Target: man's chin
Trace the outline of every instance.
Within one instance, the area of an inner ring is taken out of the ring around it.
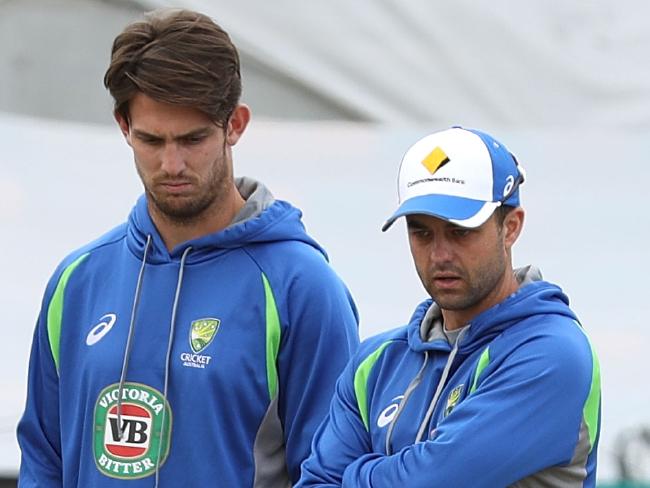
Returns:
[[[440,308],[447,310],[465,310],[468,306],[466,296],[460,291],[451,291],[447,290],[441,291],[437,290],[433,290],[430,293],[433,299]]]
[[[190,199],[186,197],[174,196],[165,199],[161,201],[153,201],[157,212],[166,218],[172,221],[183,222],[194,220],[202,214],[206,207],[198,205]]]

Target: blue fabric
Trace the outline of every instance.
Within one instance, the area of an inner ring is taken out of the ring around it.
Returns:
[[[365,340],[338,381],[328,417],[316,434],[310,457],[303,463],[301,480],[296,487],[367,487],[380,488],[457,487],[490,488],[507,486],[551,466],[569,464],[576,450],[585,402],[589,394],[592,377],[592,355],[589,343],[568,306],[568,300],[557,286],[540,281],[524,286],[504,301],[474,318],[467,333],[463,335],[447,381],[427,427],[424,441],[415,443],[416,436],[439,382],[451,348],[444,338],[425,343],[420,336],[420,324],[432,302],[428,300],[417,308],[409,325]],[[360,363],[389,340],[370,372],[367,383],[368,431],[362,421],[354,386],[355,373]],[[386,420],[423,364],[425,350],[430,356],[421,382],[414,390],[396,422],[390,442],[390,454],[385,447],[388,425]],[[580,486],[595,487],[596,445],[587,458],[576,461],[586,466],[586,474]],[[488,345],[490,361],[477,378],[477,389],[470,393],[480,356]]]
[[[149,216],[144,196],[138,201],[127,222],[65,259],[49,281],[36,327],[31,357],[26,410],[17,429],[22,455],[20,487],[74,487],[153,486],[152,469],[145,478],[126,481],[101,474],[94,456],[95,411],[101,390],[119,381],[135,288],[147,234],[152,236],[152,247],[147,259],[126,382],[130,385],[145,385],[162,393],[168,334],[181,253],[192,245],[184,270],[170,364],[169,402],[171,414],[171,437],[169,455],[160,470],[160,487],[199,486],[252,486],[254,477],[253,443],[271,401],[266,370],[266,324],[265,293],[262,274],[268,279],[277,307],[282,335],[277,360],[278,382],[278,414],[284,431],[279,442],[286,450],[286,468],[293,482],[298,480],[300,463],[307,457],[314,431],[325,416],[335,381],[358,345],[356,310],[348,290],[330,267],[323,250],[304,232],[300,211],[284,201],[276,201],[260,215],[221,231],[183,244],[168,252]],[[65,267],[83,253],[90,253],[71,275],[65,291],[60,348],[60,370],[58,375],[50,349],[47,327],[47,310],[57,283]],[[203,318],[219,319],[219,328],[208,346],[193,358],[200,362],[191,364],[190,328],[193,321]],[[91,347],[86,342],[89,333],[107,313],[117,316],[113,327]],[[132,438],[142,440],[142,432],[132,431]]]
[[[503,201],[503,204],[517,207],[520,203],[518,186],[523,180],[514,157],[504,145],[485,132],[474,129],[465,129],[479,136],[485,145],[490,155],[492,161],[493,181],[492,189],[494,202]],[[504,188],[506,187],[509,177],[512,178],[512,184],[518,185],[504,201]]]
[[[383,226],[383,230],[386,230],[397,218],[408,215],[417,214],[427,215],[440,218],[447,220],[463,220],[468,219],[476,214],[485,205],[484,201],[475,200],[456,196],[433,194],[428,194],[411,198],[403,202],[396,211]]]

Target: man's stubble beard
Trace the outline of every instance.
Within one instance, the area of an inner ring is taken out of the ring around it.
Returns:
[[[175,196],[159,197],[149,188],[145,187],[145,192],[157,214],[169,222],[181,226],[190,226],[200,221],[206,217],[209,210],[219,206],[227,196],[227,191],[232,184],[233,176],[230,166],[226,161],[226,149],[224,144],[220,156],[220,163],[213,162],[212,171],[205,184],[198,189],[198,193],[190,196]],[[196,183],[195,179],[192,183]]]
[[[450,294],[444,291],[439,292],[433,284],[430,284],[426,287],[429,294],[438,305],[443,309],[457,311],[467,310],[481,303],[498,286],[499,281],[503,279],[506,267],[506,258],[498,247],[494,252],[493,258],[489,261],[475,270],[471,276],[453,267],[445,268],[446,271],[455,271],[462,277],[464,282],[467,286],[465,293],[459,294]]]

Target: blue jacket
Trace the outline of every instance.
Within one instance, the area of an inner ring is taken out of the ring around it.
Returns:
[[[493,488],[509,486],[528,487],[594,487],[600,416],[600,383],[598,362],[584,333],[568,305],[568,299],[557,286],[540,280],[523,286],[504,301],[478,315],[451,346],[442,332],[439,309],[429,299],[417,308],[409,325],[365,341],[338,381],[329,416],[317,432],[310,457],[304,462],[299,487],[333,486],[387,488],[450,487]]]
[[[276,201],[256,216],[217,233],[189,241],[168,252],[147,211],[145,197],[140,198],[126,223],[63,260],[47,286],[33,341],[26,410],[17,430],[22,454],[20,487],[111,487],[128,485],[133,487],[226,486],[284,486],[297,481],[300,463],[307,457],[314,432],[326,414],[336,379],[358,345],[356,310],[347,289],[328,264],[324,251],[304,232],[300,211],[285,202]]]

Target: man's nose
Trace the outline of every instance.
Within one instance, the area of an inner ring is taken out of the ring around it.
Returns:
[[[432,240],[430,246],[430,256],[431,260],[435,263],[441,263],[450,261],[453,255],[453,243],[443,235],[436,235]]]
[[[164,146],[161,157],[162,158],[161,165],[163,170],[167,173],[173,175],[179,174],[186,168],[184,155],[182,150],[177,143],[169,143]]]

